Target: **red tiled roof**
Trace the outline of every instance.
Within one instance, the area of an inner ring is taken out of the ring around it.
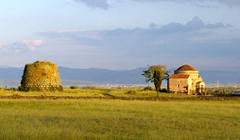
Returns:
[[[172,74],[170,77],[170,79],[187,79],[189,76],[190,75],[178,74]]]
[[[187,64],[186,64],[182,66],[177,69],[176,71],[198,71],[196,69],[191,66]]]

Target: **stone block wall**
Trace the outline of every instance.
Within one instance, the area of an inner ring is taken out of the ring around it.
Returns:
[[[188,78],[184,79],[169,79],[168,82],[168,92],[173,93],[188,93],[188,88],[190,87],[188,87],[190,79],[186,79]]]
[[[34,90],[39,91],[54,91],[58,90],[61,91],[62,89],[60,78],[58,70],[57,65],[47,61],[36,61],[35,63],[31,64],[26,64],[22,78],[20,89],[24,91]]]

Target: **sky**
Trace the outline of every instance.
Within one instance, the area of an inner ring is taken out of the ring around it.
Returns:
[[[24,67],[25,63],[32,63],[38,60],[43,61],[50,61],[60,66],[75,68],[99,68],[117,70],[135,69],[139,67],[147,67],[147,65],[166,65],[170,68],[176,68],[187,63],[197,69],[208,70],[225,70],[234,69],[236,70],[240,68],[240,1],[238,0],[35,0],[33,1],[25,0],[0,1],[0,66]]]

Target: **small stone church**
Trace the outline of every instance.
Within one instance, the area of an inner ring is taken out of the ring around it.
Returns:
[[[185,64],[174,71],[174,74],[173,74],[168,78],[167,83],[167,88],[169,93],[186,93],[189,95],[193,95],[200,94],[204,95],[205,93],[205,84],[202,79],[199,75],[199,71],[187,64]]]

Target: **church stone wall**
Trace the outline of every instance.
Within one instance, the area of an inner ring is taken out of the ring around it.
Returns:
[[[190,87],[188,87],[190,79],[188,78],[184,78],[186,79],[169,79],[168,82],[168,89],[170,90],[167,90],[171,93],[188,93],[188,88]]]
[[[34,90],[39,91],[54,91],[58,90],[61,91],[62,89],[60,78],[58,70],[57,65],[47,61],[36,61],[35,63],[31,64],[26,64],[22,78],[20,89],[24,91]]]

